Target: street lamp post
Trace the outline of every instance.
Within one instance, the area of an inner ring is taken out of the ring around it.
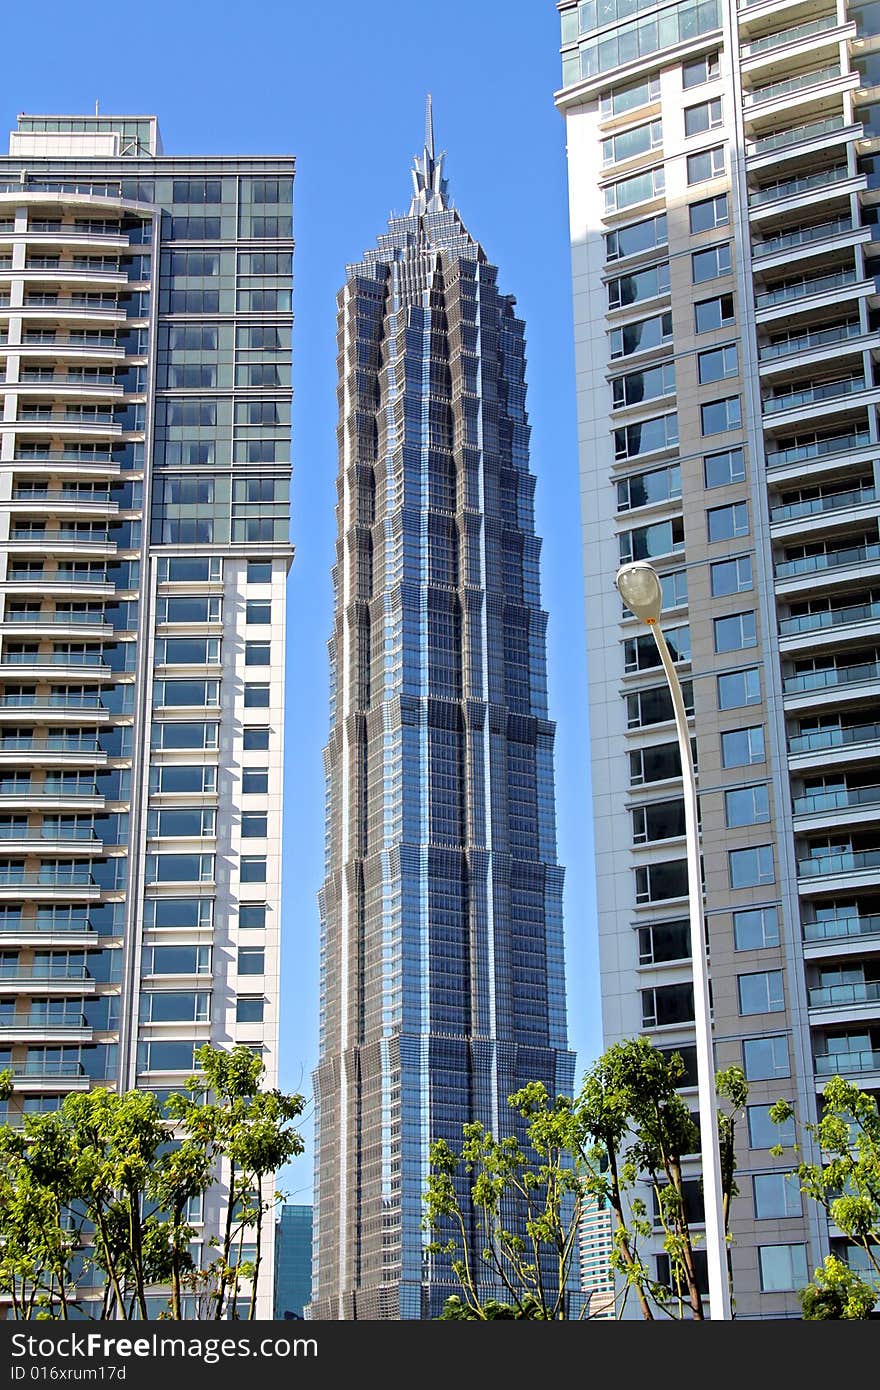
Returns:
[[[681,686],[659,622],[662,604],[661,584],[652,566],[641,561],[625,565],[617,573],[616,584],[621,597],[632,613],[649,627],[655,640],[669,687],[675,718],[683,778],[697,1065],[706,1244],[711,1319],[732,1319],[727,1263],[708,979],[695,776],[689,730]]]

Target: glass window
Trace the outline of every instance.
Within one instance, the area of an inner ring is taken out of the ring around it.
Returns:
[[[689,920],[684,918],[651,925],[639,929],[639,952],[640,964],[657,964],[669,961],[690,959],[691,953]]]
[[[617,276],[607,282],[609,309],[619,308],[669,292],[670,285],[668,261],[627,275]]]
[[[655,641],[651,635],[641,635],[624,640],[625,668],[627,672],[653,669],[659,666],[661,662]],[[664,630],[664,634],[673,662],[690,661],[690,634],[687,625],[673,629]]]
[[[681,497],[680,465],[675,464],[668,467],[637,473],[619,481],[617,487],[618,496],[617,505],[619,511],[628,510]]]
[[[619,458],[634,457],[647,453],[677,446],[678,442],[678,420],[676,412],[638,422],[614,431],[615,456]]]
[[[765,757],[764,729],[760,725],[731,731],[722,734],[721,739],[723,767],[728,768],[764,762]]]
[[[762,1291],[767,1292],[794,1291],[803,1288],[808,1282],[809,1278],[807,1270],[806,1246],[802,1244],[781,1244],[758,1247],[761,1284]]]
[[[740,1015],[748,1015],[769,1012],[780,1012],[784,1010],[784,1002],[782,970],[773,970],[739,975],[737,978]]]
[[[685,137],[691,137],[719,127],[723,124],[722,101],[719,96],[710,100],[686,108],[684,113]]]
[[[669,363],[613,378],[611,385],[613,406],[618,409],[674,393],[675,389],[675,370],[673,364]]]
[[[245,645],[245,666],[261,665],[270,665],[271,644],[267,642],[247,641]]]
[[[628,728],[638,728],[669,721],[674,717],[670,693],[666,686],[648,688],[626,696]],[[694,713],[693,686],[690,681],[684,681],[681,686],[686,709],[689,714]]]
[[[722,347],[699,353],[698,358],[698,379],[700,384],[708,384],[738,375],[738,352],[736,344],[729,344]]]
[[[743,555],[732,559],[715,562],[710,565],[711,593],[713,597],[721,597],[751,590],[753,586],[752,564],[751,555]]]
[[[701,420],[702,434],[706,436],[741,427],[741,405],[738,395],[705,403],[701,407]]]
[[[791,1074],[787,1039],[782,1035],[776,1036],[743,1039],[743,1060],[745,1076],[749,1080],[768,1080],[787,1077]]]
[[[246,856],[242,855],[240,861],[240,882],[267,882],[267,861],[266,856]]]
[[[685,808],[683,799],[675,799],[670,801],[656,802],[633,808],[631,812],[633,828],[633,842],[639,844],[674,838],[682,838],[685,834]]]
[[[687,184],[692,185],[722,175],[725,169],[725,150],[723,144],[715,147],[692,154],[687,157]]]
[[[267,909],[266,904],[250,903],[241,903],[239,907],[239,928],[248,930],[266,928],[266,915]]]
[[[674,898],[687,897],[688,891],[687,860],[676,860],[639,866],[635,869],[636,887],[636,901],[640,903],[647,902],[656,902]]]
[[[658,75],[653,75],[635,83],[603,93],[600,99],[600,109],[603,116],[616,116],[658,100],[660,96],[660,84]],[[567,14],[563,12],[563,25]]]
[[[753,1180],[753,1193],[756,1219],[765,1219],[797,1217],[802,1216],[802,1206],[801,1195],[796,1175],[783,1173],[755,1174]],[[766,1249],[775,1247],[762,1247]]]
[[[715,542],[749,535],[748,503],[744,502],[737,502],[732,504],[707,510],[707,528],[709,542]]]
[[[264,1013],[264,999],[259,997],[238,996],[236,1004],[236,1021],[240,1023],[257,1023],[263,1021]]]
[[[729,223],[729,211],[728,196],[725,192],[709,198],[698,201],[690,205],[689,212],[689,220],[690,232],[694,235],[707,231],[714,230]]]
[[[255,600],[246,600],[246,623],[251,624],[260,624],[265,625],[271,623],[271,605],[269,601]]]
[[[262,947],[238,947],[237,968],[239,975],[256,975],[263,974],[265,969],[265,953]]]
[[[750,1148],[770,1148],[778,1144],[789,1147],[795,1143],[795,1128],[793,1118],[778,1126],[769,1119],[770,1105],[748,1105],[747,1116]]]
[[[744,452],[740,447],[704,456],[704,475],[706,488],[710,489],[745,480],[745,471]]]
[[[716,51],[682,63],[682,85],[685,90],[720,77],[720,53]]]
[[[754,611],[748,611],[714,619],[714,631],[715,651],[719,654],[757,646],[756,615]]]
[[[171,722],[155,721],[152,726],[151,740],[153,748],[167,750],[216,749],[219,745],[219,725],[215,722]]]
[[[264,725],[245,726],[243,730],[243,750],[248,751],[264,751],[269,749],[269,727]]]
[[[641,991],[642,1001],[642,1026],[648,1028],[691,1022],[695,1016],[692,984],[685,983],[658,987]]]
[[[250,708],[268,708],[270,704],[270,684],[254,683],[244,683],[244,706]]]
[[[672,315],[669,312],[634,322],[613,330],[609,335],[611,359],[630,355],[660,346],[672,340]]]
[[[733,913],[734,936],[736,950],[758,949],[780,945],[780,937],[778,909],[773,906],[763,908],[740,910]]]
[[[734,828],[768,822],[770,818],[769,799],[769,788],[766,783],[738,788],[725,791],[725,806],[726,824],[728,828]]]
[[[752,667],[726,673],[717,677],[718,707],[722,710],[737,708],[761,702],[760,668]]]
[[[663,165],[653,169],[647,170],[607,185],[603,188],[605,212],[611,213],[659,196],[665,191],[665,173]]]
[[[684,524],[682,518],[675,518],[669,521],[658,522],[621,533],[618,538],[621,564],[636,559],[644,559],[672,553],[684,549]]]
[[[773,849],[771,844],[728,851],[729,882],[732,889],[740,889],[772,884],[775,880]]]
[[[271,561],[255,560],[249,560],[247,563],[247,584],[255,584],[270,583],[272,575],[272,566]]]
[[[602,141],[603,164],[606,165],[640,156],[662,146],[662,121],[658,119],[633,127],[608,137]]]
[[[242,774],[242,794],[268,794],[268,769],[244,768]]]
[[[667,243],[667,219],[664,213],[612,230],[606,234],[606,260],[612,261],[645,252]]]
[[[250,812],[243,812],[241,818],[241,838],[265,838],[267,834],[268,818],[266,813]]]
[[[727,326],[735,322],[733,294],[724,294],[713,298],[696,302],[694,307],[695,313],[695,329],[698,334]]]

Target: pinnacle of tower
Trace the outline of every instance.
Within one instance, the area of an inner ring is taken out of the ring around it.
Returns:
[[[447,181],[443,176],[443,164],[445,152],[435,156],[432,98],[428,93],[426,105],[425,141],[422,156],[416,156],[411,173],[414,191],[410,209],[410,216],[445,210],[447,204]]]

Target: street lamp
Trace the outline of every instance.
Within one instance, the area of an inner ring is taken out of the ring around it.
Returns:
[[[728,1320],[732,1318],[723,1210],[721,1172],[702,891],[696,785],[689,730],[682,691],[669,649],[659,624],[662,602],[661,582],[651,565],[640,561],[624,565],[616,575],[616,585],[623,601],[633,614],[651,629],[667,679],[675,717],[683,779],[696,1044],[707,1262],[711,1319]]]

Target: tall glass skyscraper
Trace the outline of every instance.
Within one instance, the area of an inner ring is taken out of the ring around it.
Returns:
[[[289,540],[292,159],[164,156],[155,117],[21,117],[0,172],[0,344],[4,406],[0,437],[0,1068],[11,1067],[16,1085],[4,1117],[54,1108],[68,1092],[95,1086],[177,1088],[192,1071],[195,1047],[243,1042],[262,1052],[270,1085],[276,1081],[285,583],[291,555]],[[217,1230],[218,1211],[206,1204],[197,1226]]]
[[[313,1315],[318,1318],[407,1319],[434,1316],[457,1285],[446,1264],[424,1251],[429,1236],[420,1229],[431,1140],[460,1142],[463,1123],[477,1119],[501,1134],[514,1127],[506,1096],[530,1079],[542,1079],[552,1093],[572,1086],[574,1058],[567,1050],[561,908],[563,872],[556,860],[552,724],[547,713],[545,640],[525,405],[524,329],[511,296],[498,292],[496,273],[449,203],[429,112],[425,149],[416,163],[410,213],[392,218],[376,249],[351,268],[338,299],[339,459],[330,739],[327,749],[326,881],[321,894],[322,962]]]
[[[780,1094],[794,1098],[801,1118],[815,1120],[826,1080],[836,1073],[880,1095],[880,723],[880,474],[878,260],[880,37],[876,4],[837,0],[561,0],[562,84],[555,100],[565,120],[568,154],[603,1009],[606,1042],[643,1033],[684,1056],[692,1102],[695,1060],[681,770],[669,696],[652,636],[621,606],[613,581],[619,563],[646,558],[658,568],[663,589],[662,625],[684,684],[699,773],[705,889],[717,1063],[744,1067],[751,1093],[740,1135],[731,1257],[738,1317],[799,1317],[798,1293],[829,1250],[855,1263],[860,1256],[785,1177],[793,1158],[771,1152],[780,1136],[767,1113]],[[651,1252],[654,1273],[668,1278],[659,1223]],[[699,1213],[696,1158],[686,1174]]]

